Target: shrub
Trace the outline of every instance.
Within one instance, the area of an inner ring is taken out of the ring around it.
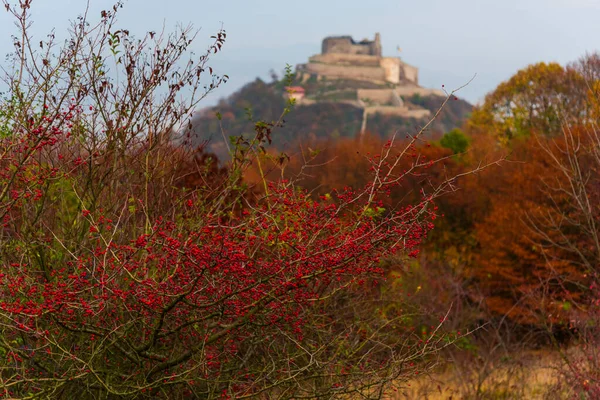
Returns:
[[[55,57],[52,37],[35,49],[28,32],[30,0],[21,0],[17,7],[4,3],[21,27],[23,42],[17,41],[14,69],[7,77],[11,90],[0,108],[0,221],[0,354],[6,359],[0,366],[2,395],[9,397],[108,398],[244,398],[268,393],[287,398],[329,397],[343,393],[376,394],[413,376],[445,342],[440,328],[425,337],[412,330],[395,298],[380,288],[387,278],[380,261],[393,255],[416,255],[436,216],[433,200],[450,187],[451,180],[424,190],[412,205],[383,207],[392,187],[434,161],[416,161],[407,169],[399,170],[401,156],[408,153],[418,160],[414,137],[405,149],[396,150],[388,143],[379,156],[370,158],[371,178],[368,184],[314,200],[292,181],[261,178],[261,190],[249,187],[241,178],[252,163],[262,172],[261,156],[281,122],[256,121],[254,136],[238,138],[231,143],[232,162],[224,169],[210,156],[189,147],[189,119],[198,100],[228,78],[213,73],[208,56],[221,50],[227,34],[220,30],[205,55],[183,62],[195,34],[187,27],[172,36],[151,32],[137,41],[125,30],[114,30],[119,4],[101,13],[101,20],[90,28],[88,19],[81,17],[73,25],[71,38]],[[285,155],[276,160],[283,167]]]

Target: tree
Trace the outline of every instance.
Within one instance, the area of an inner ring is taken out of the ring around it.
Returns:
[[[454,129],[444,135],[440,141],[441,146],[452,150],[454,154],[463,153],[468,149],[469,143],[469,138],[459,129]]]
[[[558,304],[569,319],[569,333],[577,351],[567,353],[555,342],[564,362],[561,375],[573,395],[583,398],[596,398],[600,393],[600,377],[598,373],[600,358],[598,347],[600,313],[599,304],[600,228],[598,224],[600,217],[600,180],[596,174],[600,165],[600,143],[596,125],[564,125],[562,137],[554,142],[539,139],[539,144],[550,164],[560,179],[542,180],[544,193],[550,200],[550,212],[544,215],[533,215],[527,220],[533,239],[543,247],[547,267],[555,273],[553,281],[546,283],[545,288],[551,285],[560,287],[563,302]],[[575,276],[562,273],[560,265],[567,265],[576,270]],[[551,329],[553,320],[545,317],[545,321]],[[551,303],[546,307],[551,310],[555,305]]]
[[[547,63],[541,62],[527,67],[519,71],[507,81],[502,83],[492,92],[487,95],[483,104],[475,110],[468,124],[471,133],[483,132],[491,134],[504,143],[514,138],[527,136],[534,132],[545,135],[552,136],[559,134],[564,121],[581,120],[586,114],[586,86],[583,78],[574,68],[564,68],[556,63]]]
[[[600,115],[600,54],[596,53],[590,53],[592,54],[587,54],[575,62],[571,63],[569,67],[578,72],[583,78],[585,83],[585,87],[587,91],[587,99],[590,109],[588,121],[596,121]]]

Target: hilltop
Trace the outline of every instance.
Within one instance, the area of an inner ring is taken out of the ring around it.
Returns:
[[[221,100],[217,106],[203,110],[195,116],[192,122],[196,144],[207,142],[210,150],[222,156],[226,155],[223,135],[235,136],[252,133],[253,125],[248,116],[268,121],[276,120],[283,110],[289,97],[295,98],[295,109],[287,116],[284,127],[278,129],[273,136],[273,145],[282,150],[296,143],[328,138],[353,137],[367,130],[387,138],[395,133],[403,135],[414,133],[428,122],[447,97],[443,91],[419,86],[418,69],[395,57],[382,57],[380,38],[376,33],[375,40],[356,42],[349,36],[328,37],[323,40],[322,53],[309,58],[308,63],[298,65],[290,81],[275,79],[269,83],[258,79],[248,84],[228,98]],[[431,127],[428,135],[434,138],[454,128],[461,126],[473,108],[465,100],[452,98]]]

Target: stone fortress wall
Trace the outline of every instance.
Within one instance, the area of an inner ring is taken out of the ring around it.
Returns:
[[[358,65],[350,67],[343,65],[313,63],[309,63],[301,72],[308,75],[315,75],[319,78],[325,77],[328,79],[339,79],[362,80],[376,83],[385,84],[386,80],[386,76],[385,71],[381,68]]]
[[[398,107],[404,107],[404,102],[397,92],[392,89],[357,89],[357,99],[367,104],[371,103],[374,104],[387,104]]]

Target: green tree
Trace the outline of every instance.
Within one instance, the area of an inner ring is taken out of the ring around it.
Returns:
[[[448,149],[452,150],[454,154],[464,153],[468,149],[470,142],[469,138],[459,129],[455,128],[449,132],[444,135],[440,141],[441,146]]]

